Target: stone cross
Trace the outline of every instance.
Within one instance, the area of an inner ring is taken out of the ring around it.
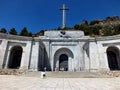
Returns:
[[[66,15],[65,11],[68,10],[70,10],[64,6],[66,5],[64,3],[62,8],[59,9],[63,11],[62,24],[62,28],[63,30],[66,26]]]

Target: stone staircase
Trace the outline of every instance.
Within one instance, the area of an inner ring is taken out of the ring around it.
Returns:
[[[46,77],[49,78],[101,78],[116,77],[120,77],[120,71],[106,71],[92,72],[87,72],[83,71],[77,72],[72,72],[66,71],[68,72],[62,71],[64,72],[61,71],[57,71],[59,72],[44,72],[46,73]],[[41,71],[32,71],[21,69],[0,69],[0,75],[19,75],[27,77],[41,77]]]
[[[46,74],[46,78],[98,78],[107,77],[109,76],[104,76],[97,73],[89,72],[45,72]],[[41,72],[37,72],[33,71],[32,72],[30,71],[28,72],[22,76],[31,77],[41,77]]]

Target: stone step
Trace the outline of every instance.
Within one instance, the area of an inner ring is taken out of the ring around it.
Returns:
[[[109,77],[120,77],[120,71],[106,71],[92,72],[87,72],[83,71],[77,72],[72,72],[66,71],[68,72],[62,71],[64,72],[61,71],[57,71],[59,72],[44,72],[46,73],[46,77],[51,78],[102,78],[106,77],[104,78]],[[41,77],[41,71],[32,71],[21,69],[0,69],[0,75],[20,75],[30,77]]]
[[[89,72],[44,72],[46,73],[46,77],[49,78],[97,78],[108,77],[110,76],[105,76],[104,74],[104,76],[97,73]],[[41,72],[28,72],[23,76],[32,77],[41,77]]]

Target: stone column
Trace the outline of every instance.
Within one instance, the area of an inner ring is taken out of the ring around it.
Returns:
[[[32,46],[31,59],[30,65],[30,69],[36,71],[38,70],[38,61],[39,49],[39,42],[34,42],[33,46]]]
[[[99,65],[98,52],[98,48],[96,42],[90,42],[89,46],[90,44],[89,48],[90,54],[89,52],[90,56],[89,54],[90,58],[90,69],[91,71],[95,71],[99,70]]]
[[[10,55],[10,50],[5,51],[7,52],[5,63],[5,67],[3,68],[7,69],[8,68],[8,64]]]
[[[7,67],[6,63],[8,56],[8,41],[6,40],[1,40],[0,43],[0,68],[4,68]]]

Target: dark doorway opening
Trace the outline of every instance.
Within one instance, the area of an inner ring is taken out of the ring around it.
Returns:
[[[107,52],[108,62],[110,70],[119,70],[119,69],[118,65],[119,53],[118,49],[114,47],[111,47],[107,49]]]
[[[68,71],[68,56],[66,54],[62,54],[61,56],[60,54],[59,61],[59,70],[62,71]]]
[[[18,46],[16,46],[11,49],[9,60],[8,67],[8,68],[15,69],[19,69],[21,61],[22,53],[23,49],[22,51],[22,47]]]

